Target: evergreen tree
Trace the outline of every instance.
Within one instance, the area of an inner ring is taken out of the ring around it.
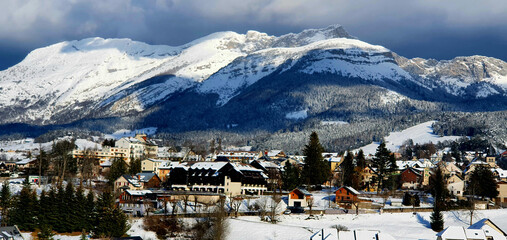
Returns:
[[[17,225],[20,230],[29,231],[33,231],[37,226],[37,221],[36,217],[38,212],[37,209],[38,202],[35,193],[31,191],[30,186],[25,184],[17,197],[16,197],[13,208],[10,212],[9,219],[10,225]]]
[[[440,210],[446,209],[445,208],[445,200],[448,195],[448,190],[446,186],[445,176],[444,175],[440,168],[436,168],[436,169],[430,178],[430,191],[433,196],[434,202],[434,206]]]
[[[79,187],[75,193],[75,197],[74,202],[75,206],[80,206],[74,209],[74,216],[75,221],[73,229],[73,232],[79,231],[85,229],[87,225],[88,218],[87,217],[87,211],[86,206],[87,202],[82,187]]]
[[[394,156],[386,147],[383,141],[379,146],[376,151],[375,156],[372,160],[372,167],[377,169],[374,173],[377,184],[378,190],[385,188],[384,180],[390,176],[390,174],[396,170],[396,164]]]
[[[75,189],[72,183],[70,181],[66,186],[64,193],[63,204],[66,211],[63,215],[64,217],[64,222],[60,223],[62,224],[64,228],[64,232],[72,232],[76,230],[76,228],[78,232],[81,228],[75,226],[78,224],[78,220],[76,215],[76,211],[78,208],[75,199]]]
[[[42,240],[51,240],[55,239],[53,237],[54,235],[51,226],[45,224],[41,224],[39,230],[40,228],[40,232],[37,235],[37,239]]]
[[[9,213],[10,205],[11,207],[11,194],[10,190],[9,183],[8,181],[5,181],[2,186],[0,193],[0,204],[2,220],[1,223],[2,226],[6,226],[8,221],[7,217]]]
[[[366,161],[363,150],[361,149],[360,149],[357,155],[356,160],[356,164],[361,170],[365,168],[367,164]]]
[[[411,195],[407,192],[405,192],[405,193],[402,200],[402,204],[405,206],[410,206],[411,204]]]
[[[434,232],[439,232],[443,230],[444,226],[444,223],[443,216],[440,209],[438,207],[434,207],[432,214],[430,216],[430,223],[432,230],[436,231]]]
[[[497,187],[497,183],[493,174],[487,167],[483,166],[477,166],[471,174],[469,182],[470,190],[470,194],[481,196],[483,200],[486,197],[493,199],[498,196],[499,193]]]
[[[298,187],[300,184],[300,170],[297,166],[293,166],[290,162],[287,162],[282,173],[282,177],[283,187],[286,190],[291,190]]]
[[[124,160],[120,158],[117,158],[113,160],[108,176],[108,180],[110,185],[112,186],[113,185],[115,180],[116,180],[121,176],[127,173],[127,165]]]
[[[58,231],[56,227],[60,226],[59,221],[60,223],[61,217],[60,204],[58,199],[57,198],[57,193],[55,189],[51,188],[45,197],[43,202],[40,203],[41,209],[45,209],[39,215],[43,216],[48,226],[52,226],[52,229]],[[43,200],[42,198],[41,201]]]
[[[134,175],[141,172],[141,159],[137,158],[138,159],[132,159],[130,162],[129,168],[128,171],[129,174]]]
[[[352,152],[348,151],[347,150],[347,154],[344,159],[340,166],[342,171],[342,185],[347,186],[352,186],[354,181],[355,175],[353,160],[353,156]]]
[[[85,230],[89,232],[89,231],[93,230],[95,222],[97,209],[96,209],[93,191],[89,191],[86,197],[86,201],[84,206],[83,207],[86,211],[86,217],[85,215],[86,222],[84,226],[82,226]]]
[[[323,183],[328,180],[331,173],[329,164],[324,161],[322,154],[324,150],[319,141],[318,136],[316,132],[312,132],[308,145],[305,146],[303,153],[306,157],[305,158],[305,163],[302,174],[304,179],[305,183],[312,185],[318,185]]]
[[[110,192],[103,192],[97,203],[98,210],[97,215],[94,233],[97,237],[107,238],[116,237],[121,237],[126,233],[129,228],[127,216],[123,212],[123,211],[115,207],[114,202],[114,198]]]

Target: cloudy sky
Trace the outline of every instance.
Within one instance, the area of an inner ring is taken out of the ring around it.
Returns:
[[[307,28],[319,28],[334,24],[341,24],[351,34],[366,42],[382,45],[406,57],[419,57],[441,59],[450,59],[456,56],[472,55],[476,54],[496,57],[507,61],[507,1],[503,0],[342,0],[131,0],[106,0],[100,1],[78,0],[0,0],[0,71],[22,60],[30,50],[62,41],[80,39],[97,36],[107,38],[128,38],[153,44],[179,45],[214,32],[229,30],[244,33],[248,30],[255,30],[273,35],[278,35],[300,31]]]

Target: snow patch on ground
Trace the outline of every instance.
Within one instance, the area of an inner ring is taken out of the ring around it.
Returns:
[[[348,122],[344,121],[337,120],[335,121],[321,121],[321,125],[344,125],[349,124]]]
[[[307,110],[302,110],[300,111],[290,112],[285,115],[285,118],[288,119],[297,120],[302,119],[306,119],[308,117]]]
[[[462,137],[458,136],[445,136],[441,137],[433,133],[432,124],[437,121],[429,121],[406,129],[400,132],[391,132],[385,139],[386,147],[391,151],[398,151],[400,147],[406,140],[411,139],[413,140],[414,144],[422,144],[431,142],[436,143],[440,141],[452,140],[456,140]],[[376,150],[380,143],[374,142],[361,148],[366,155],[371,154],[375,154]]]
[[[148,135],[152,135],[156,133],[157,129],[156,127],[147,127],[149,128],[144,128],[140,129],[132,130],[123,129],[115,131],[114,133],[105,135],[105,138],[108,139],[119,139],[125,137],[133,137],[137,134],[135,133],[143,133]]]
[[[400,94],[390,90],[380,97],[380,101],[385,105],[390,104],[401,102],[403,100],[407,99],[407,97],[403,96]]]
[[[377,230],[390,235],[399,240],[437,239],[435,233],[429,226],[431,212],[418,213],[414,216],[411,212],[408,213],[361,214],[357,216],[354,214],[345,214],[317,216],[318,219],[305,220],[309,215],[302,215],[294,214],[281,216],[279,224],[273,224],[261,222],[258,217],[254,216],[241,217],[237,219],[228,219],[229,226],[227,239],[240,239],[244,240],[271,239],[281,240],[288,239],[309,239],[312,234],[324,228],[326,235],[334,230],[334,235],[336,235],[336,230],[331,226],[339,224],[345,226],[350,230]],[[502,209],[498,210],[489,210],[475,211],[473,219],[475,222],[483,218],[489,218],[504,230],[507,225],[507,209]],[[467,227],[470,217],[466,211],[452,211],[448,212],[444,212],[445,227],[452,226],[460,226]]]

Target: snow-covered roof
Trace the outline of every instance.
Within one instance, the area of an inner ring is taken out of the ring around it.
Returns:
[[[339,189],[344,188],[356,195],[359,195],[360,193],[352,187],[348,186],[344,186],[336,190],[338,191]]]
[[[32,162],[36,160],[37,159],[30,159],[27,158],[23,159],[19,161],[16,162],[17,165],[24,165]]]
[[[448,227],[442,231],[436,234],[436,236],[440,237],[443,239],[466,239],[466,235],[463,227],[457,226],[450,226]]]
[[[129,195],[138,196],[143,196],[147,194],[152,193],[150,190],[126,190],[126,191]]]
[[[395,240],[395,238],[388,234],[387,233],[383,233],[379,231],[369,230],[355,230],[351,231],[339,231],[338,234],[338,239],[343,240]]]
[[[483,230],[486,236],[491,236],[495,240],[499,239],[504,240],[506,239],[507,233],[490,220],[486,218],[484,218],[479,221],[469,226],[468,229],[479,229]],[[492,228],[495,227],[496,229]]]
[[[199,162],[192,164],[190,167],[190,169],[211,169],[217,171],[219,170],[227,164],[229,163],[227,162]]]
[[[241,172],[242,171],[249,171],[262,172],[262,170],[256,168],[248,164],[239,163],[237,162],[233,162],[235,163],[231,163],[231,164],[236,170]]]
[[[281,150],[270,150],[269,152],[268,150],[267,156],[269,157],[273,157],[277,155],[283,151]]]
[[[498,177],[503,178],[507,178],[507,170],[504,170],[500,168],[495,168],[497,169],[491,169],[492,171],[497,173],[498,175]]]

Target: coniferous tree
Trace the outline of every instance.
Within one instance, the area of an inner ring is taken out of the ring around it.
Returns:
[[[50,226],[46,224],[41,224],[39,228],[40,232],[37,235],[37,239],[42,240],[53,240],[54,238],[53,239],[54,234],[52,230],[51,226]]]
[[[342,171],[342,185],[347,186],[352,186],[354,181],[355,175],[353,159],[353,155],[352,152],[348,151],[347,150],[347,154],[344,159],[340,166]]]
[[[305,183],[312,185],[318,185],[323,183],[328,180],[331,173],[329,164],[324,161],[322,154],[324,150],[319,141],[318,136],[316,132],[312,132],[308,145],[306,145],[303,151],[305,158],[305,163],[302,174],[304,179]]]
[[[73,232],[80,231],[84,229],[87,224],[88,218],[87,220],[86,198],[84,194],[83,189],[84,188],[80,187],[76,190],[75,194],[75,198],[73,202],[74,202],[75,206],[80,206],[74,209],[74,218],[75,220],[73,228]]]
[[[291,190],[298,187],[301,184],[300,179],[300,170],[297,166],[293,166],[290,162],[287,162],[282,173],[282,178],[283,188],[290,191]]]
[[[120,158],[117,158],[113,160],[108,176],[108,180],[110,185],[112,186],[113,185],[115,180],[116,180],[121,176],[127,173],[127,165],[124,160]]]
[[[440,209],[438,207],[434,207],[432,214],[430,216],[430,225],[433,231],[438,232],[442,231],[444,227],[444,223],[443,216]]]
[[[497,188],[497,183],[493,174],[487,167],[481,166],[477,166],[471,174],[470,179],[469,190],[471,194],[481,196],[483,200],[486,197],[493,199],[498,196],[499,192]]]
[[[433,174],[431,175],[430,180],[430,191],[433,197],[434,201],[434,206],[435,206],[440,210],[444,210],[445,208],[445,200],[448,196],[449,194],[446,184],[445,177],[443,173],[440,168],[436,168]]]
[[[13,208],[10,212],[9,221],[11,225],[17,225],[20,230],[31,231],[35,230],[37,227],[37,221],[36,217],[38,213],[37,209],[38,204],[37,199],[35,193],[31,190],[29,185],[25,184],[19,194],[15,199],[14,203]]]
[[[128,171],[129,174],[134,175],[141,172],[141,159],[137,158],[131,160],[130,163]]]
[[[89,232],[89,231],[93,230],[95,222],[96,216],[96,211],[97,211],[95,203],[93,191],[89,191],[86,197],[86,202],[84,206],[83,207],[86,211],[86,217],[85,215],[86,223],[83,227],[85,230]]]
[[[55,189],[51,188],[47,194],[47,195],[44,201],[40,204],[44,211],[40,213],[43,215],[46,220],[48,226],[52,226],[52,229],[57,231],[60,229],[57,230],[57,226],[60,226],[59,222],[61,218],[61,213],[59,208],[60,204],[57,197],[57,193]]]
[[[378,188],[377,191],[385,187],[385,178],[389,178],[390,174],[396,170],[396,164],[394,156],[386,147],[383,141],[379,146],[376,151],[375,156],[372,160],[372,167],[376,169],[374,173],[376,177],[377,185]]]
[[[11,202],[12,198],[8,181],[5,181],[2,186],[0,193],[0,199],[1,217],[2,215],[1,224],[2,226],[6,226],[8,221],[9,210],[11,205]]]
[[[127,216],[123,212],[123,211],[115,207],[114,202],[114,198],[111,193],[106,191],[107,192],[103,192],[97,203],[97,214],[96,223],[93,233],[98,237],[103,237],[107,238],[116,237],[120,237],[126,233],[129,227],[127,220]]]
[[[361,170],[365,168],[367,164],[366,161],[363,150],[361,149],[360,149],[357,155],[356,160],[357,164],[356,164]]]

